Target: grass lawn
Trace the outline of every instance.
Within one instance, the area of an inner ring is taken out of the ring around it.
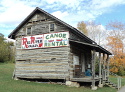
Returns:
[[[73,87],[69,87],[64,85],[52,84],[42,83],[30,82],[19,80],[13,80],[12,77],[13,72],[14,68],[14,64],[8,64],[0,63],[0,92],[95,92],[90,89],[91,88],[85,87],[87,88],[83,87],[77,88]],[[115,92],[118,90],[108,87],[102,87],[104,88],[99,88],[95,91],[98,92]]]
[[[116,84],[117,84],[117,77],[113,76],[110,76],[109,79],[110,81]],[[124,86],[125,86],[125,76],[121,78],[121,85]]]

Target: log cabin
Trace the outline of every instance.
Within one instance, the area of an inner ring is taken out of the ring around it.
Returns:
[[[66,81],[67,82],[90,82],[93,84],[92,85],[93,90],[95,86],[95,82],[99,81],[99,85],[102,85],[104,80],[108,80],[109,74],[109,55],[111,55],[111,53],[86,36],[77,29],[59,19],[43,10],[38,7],[36,7],[15,29],[10,33],[8,37],[16,40],[16,47],[15,62],[14,79],[24,78],[31,79],[61,79]],[[87,69],[91,70],[90,71],[89,75],[85,74]],[[96,68],[98,68],[98,70],[96,73]]]

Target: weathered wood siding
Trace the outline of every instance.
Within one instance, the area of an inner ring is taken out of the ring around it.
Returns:
[[[31,26],[32,34],[29,35],[36,35],[48,33],[58,32],[65,31],[69,31],[70,35],[70,39],[78,40],[84,42],[86,42],[86,40],[82,39],[79,35],[75,35],[75,33],[70,29],[57,21],[56,21],[42,13],[37,13],[39,14],[34,15],[18,32],[16,35],[16,62],[15,77],[22,78],[35,78],[52,79],[66,79],[73,78],[74,71],[73,62],[73,52],[71,52],[71,50],[70,46],[68,47],[47,48],[38,49],[26,50],[22,50],[21,47],[21,38],[24,36],[28,36],[26,30],[29,26],[30,28]],[[55,25],[54,31],[50,31],[49,29],[49,25],[51,24],[54,23]]]
[[[54,23],[55,25],[55,30],[53,31],[52,32],[69,31],[68,29],[47,16],[41,13],[40,15],[39,13],[35,15],[34,16],[30,21],[28,21],[26,25],[24,25],[16,35],[16,58],[15,56],[16,62],[15,73],[15,77],[20,78],[34,78],[51,79],[68,79],[69,77],[69,61],[70,61],[68,56],[69,56],[70,51],[70,47],[66,47],[48,48],[36,49],[26,50],[22,50],[21,47],[21,38],[24,36],[28,36],[26,33],[26,28],[28,27],[32,27],[32,34],[30,35],[35,35],[47,33],[51,32],[50,30],[49,32],[49,24]]]
[[[31,27],[32,27],[32,34],[30,35],[37,35],[47,33],[60,32],[65,31],[69,31],[70,35],[70,39],[71,39],[84,42],[90,43],[90,42],[82,38],[84,37],[77,34],[76,36],[76,33],[66,26],[53,19],[49,17],[44,14],[40,13],[39,13],[35,15],[34,16],[34,17],[29,20],[26,25],[24,25],[16,35],[16,37],[25,36],[27,36],[26,32],[26,28]],[[53,31],[49,31],[49,25],[51,24],[54,23],[55,25],[55,30]]]
[[[35,78],[52,79],[64,79],[68,78],[69,72],[68,56],[69,52],[69,48],[67,47],[63,47],[59,48],[47,48],[41,49],[25,50],[17,49],[16,58],[16,63],[15,76],[21,78]]]

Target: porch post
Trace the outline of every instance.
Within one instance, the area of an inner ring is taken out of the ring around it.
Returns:
[[[106,73],[105,64],[106,66],[105,60],[106,62],[105,58],[105,54],[103,52],[103,65],[102,74],[102,78],[104,82],[106,79]]]
[[[107,64],[106,59],[107,61],[106,57],[107,58],[105,54],[104,65],[104,80],[106,80],[107,72],[106,74],[107,70]]]
[[[107,73],[106,76],[108,81],[109,77],[109,55],[107,53],[107,60],[106,58],[107,68]]]
[[[102,70],[101,57],[101,52],[99,52],[99,85],[97,86],[102,87],[103,87],[102,80]]]
[[[92,53],[92,61],[91,59],[92,65],[92,90],[96,90],[97,88],[95,85],[95,65],[96,57],[95,50],[93,50]]]

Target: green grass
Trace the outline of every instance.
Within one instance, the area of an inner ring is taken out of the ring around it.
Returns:
[[[117,84],[117,77],[115,76],[110,76],[109,79],[110,81],[116,84]],[[124,86],[125,86],[125,76],[121,78],[121,85]]]
[[[79,87],[81,88],[69,87],[64,85],[52,84],[42,83],[30,82],[19,80],[13,80],[12,77],[13,72],[14,68],[14,64],[8,64],[0,63],[0,92],[115,92],[118,90],[108,87],[99,88],[95,91],[93,91],[88,87]]]

